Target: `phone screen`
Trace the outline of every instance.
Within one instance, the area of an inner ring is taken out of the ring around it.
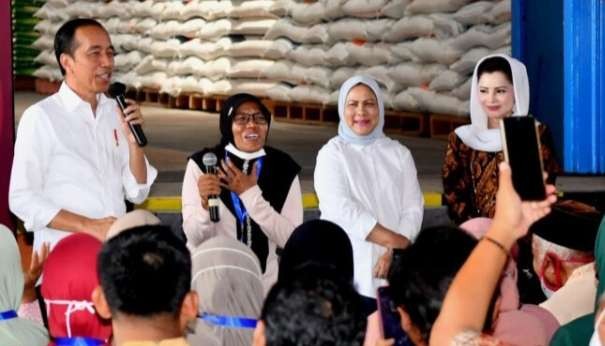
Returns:
[[[511,116],[501,120],[501,131],[503,147],[506,160],[511,168],[513,185],[522,200],[543,200],[546,196],[545,187],[542,173],[543,169],[541,155],[539,138],[536,123],[534,118],[529,116]]]
[[[378,308],[380,315],[384,338],[389,339],[393,338],[395,340],[394,345],[399,346],[413,346],[413,344],[406,333],[401,326],[401,322],[399,313],[396,308],[395,304],[390,293],[389,286],[378,287],[377,301],[378,299]]]

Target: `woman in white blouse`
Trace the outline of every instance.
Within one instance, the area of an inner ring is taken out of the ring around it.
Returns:
[[[343,83],[339,93],[338,108],[340,119],[337,136],[333,138],[319,151],[314,176],[314,186],[319,199],[321,218],[334,222],[346,231],[352,243],[354,256],[354,279],[358,292],[364,297],[368,313],[375,309],[376,288],[384,284],[393,248],[406,248],[416,237],[420,230],[423,213],[423,198],[417,178],[416,168],[410,151],[398,141],[386,137],[383,132],[384,120],[384,108],[382,92],[375,80],[364,76],[354,76]]]

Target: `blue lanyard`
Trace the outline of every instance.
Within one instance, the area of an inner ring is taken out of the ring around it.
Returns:
[[[228,328],[249,329],[253,329],[256,327],[257,321],[256,319],[241,317],[218,315],[204,313],[197,318],[199,318],[204,321],[211,325],[223,327]]]
[[[248,215],[246,210],[238,196],[235,192],[231,192],[230,194],[237,219],[242,225],[247,215]],[[260,175],[263,165],[263,158],[261,158],[254,164],[257,164],[257,172],[256,170],[257,180]]]
[[[72,337],[70,338],[66,337],[54,338],[56,346],[100,346],[105,344],[104,340],[86,337]]]
[[[8,320],[13,319],[18,317],[18,316],[15,310],[6,310],[8,311],[4,311],[0,312],[0,321],[4,320]]]

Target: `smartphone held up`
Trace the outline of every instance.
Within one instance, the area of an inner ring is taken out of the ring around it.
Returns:
[[[530,116],[512,116],[500,120],[501,124],[500,129],[505,159],[511,168],[513,185],[522,200],[527,201],[538,201],[546,198],[546,189],[543,177],[543,165],[541,153],[541,149],[536,120]]]
[[[389,290],[388,286],[378,287],[377,294],[377,302],[384,339],[394,339],[394,346],[414,346],[406,332],[402,328],[401,319]]]

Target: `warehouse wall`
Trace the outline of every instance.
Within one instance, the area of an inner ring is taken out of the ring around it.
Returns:
[[[117,78],[134,88],[149,88],[173,95],[192,93],[224,95],[244,91],[279,101],[335,104],[339,85],[353,73],[363,73],[373,76],[385,88],[387,109],[467,116],[471,74],[475,62],[481,57],[492,52],[510,53],[510,0],[479,1],[461,0],[324,0],[315,2],[289,1],[191,1],[184,5],[181,1],[126,1],[96,2],[60,0],[50,0],[36,15],[42,20],[36,27],[42,37],[33,45],[42,51],[36,61],[45,65],[36,72],[37,77],[53,80],[61,78],[51,48],[53,35],[60,24],[69,18],[86,16],[99,18],[111,33],[114,44],[121,54],[116,57]]]

